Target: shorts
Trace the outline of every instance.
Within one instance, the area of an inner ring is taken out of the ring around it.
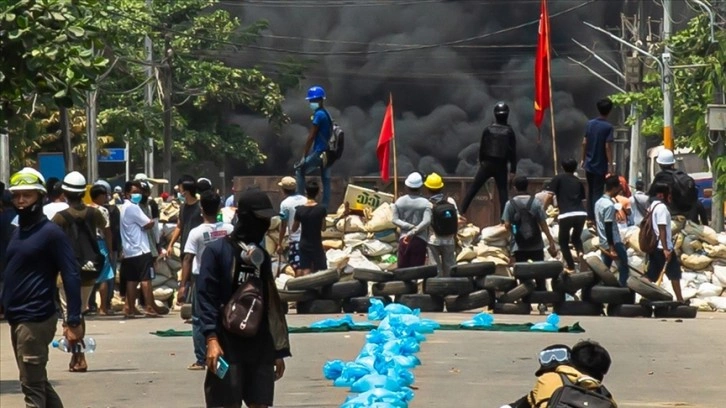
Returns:
[[[154,261],[151,254],[147,253],[138,256],[122,259],[121,264],[121,273],[124,277],[124,280],[128,282],[142,282],[151,280],[152,270]]]
[[[227,373],[222,380],[210,371],[207,371],[204,387],[206,406],[212,408],[233,406],[240,407],[244,401],[247,406],[253,404],[273,406],[275,376],[273,364],[252,364],[230,363]]]
[[[288,262],[293,269],[294,270],[301,270],[300,262],[301,258],[300,257],[300,250],[298,241],[290,241],[288,249]]]
[[[663,269],[664,265],[666,265],[665,255],[661,249],[658,249],[648,256],[648,266],[646,275],[651,282],[656,282],[658,279]],[[677,255],[673,251],[671,258],[666,267],[665,275],[667,276],[669,280],[680,280],[682,275],[681,265],[680,264]]]
[[[311,250],[300,248],[299,252],[300,258],[300,269],[310,269],[313,271],[318,271],[327,269],[327,258],[322,248]]]

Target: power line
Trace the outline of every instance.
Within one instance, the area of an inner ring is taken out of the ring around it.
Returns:
[[[469,5],[479,5],[486,6],[502,4],[510,5],[515,4],[539,4],[542,0],[491,0],[469,1],[452,2],[451,0],[416,0],[388,1],[384,0],[368,1],[330,1],[280,0],[269,1],[261,0],[248,0],[243,2],[223,1],[218,1],[213,3],[230,7],[286,8],[334,8],[357,7],[391,7],[425,5],[436,4],[457,3]],[[558,3],[580,3],[582,0],[558,0]]]

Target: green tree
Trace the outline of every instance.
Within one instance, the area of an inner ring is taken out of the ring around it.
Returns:
[[[691,68],[674,69],[674,141],[677,147],[689,147],[702,157],[710,157],[713,167],[719,169],[721,175],[714,183],[714,191],[726,191],[726,157],[716,157],[710,141],[708,129],[705,119],[707,105],[713,103],[714,92],[726,85],[726,33],[723,29],[716,32],[716,42],[712,43],[710,37],[710,21],[704,15],[693,19],[689,22],[687,28],[673,35],[670,40],[673,59],[672,65],[691,65]],[[617,104],[625,106],[635,103],[638,115],[643,119],[641,131],[647,136],[661,137],[663,126],[663,97],[660,85],[660,75],[656,72],[649,72],[644,79],[645,86],[642,91],[617,94],[612,96],[612,100]],[[628,120],[628,124],[633,124],[637,118],[631,116]]]

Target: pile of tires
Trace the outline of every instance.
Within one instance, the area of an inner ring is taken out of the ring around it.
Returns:
[[[516,263],[513,269],[513,277],[499,276],[487,276],[481,284],[482,288],[488,290],[495,301],[492,306],[493,312],[497,314],[531,314],[532,304],[541,305],[556,305],[565,301],[565,294],[559,291],[537,290],[536,280],[541,280],[545,281],[557,279],[563,271],[562,263],[555,261],[544,261],[542,262],[530,262]]]

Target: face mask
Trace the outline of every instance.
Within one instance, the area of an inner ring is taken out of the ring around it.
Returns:
[[[139,204],[141,202],[142,198],[142,194],[137,193],[133,193],[130,197],[130,201],[135,204]]]
[[[40,219],[43,214],[43,204],[42,206],[43,196],[33,204],[24,208],[14,207],[18,215],[18,221],[21,228],[33,225]]]
[[[320,106],[320,104],[316,102],[311,102],[310,105],[311,110],[316,111]]]
[[[180,202],[181,203],[183,204],[185,202],[185,198],[183,194],[181,193],[177,193],[177,198]]]

